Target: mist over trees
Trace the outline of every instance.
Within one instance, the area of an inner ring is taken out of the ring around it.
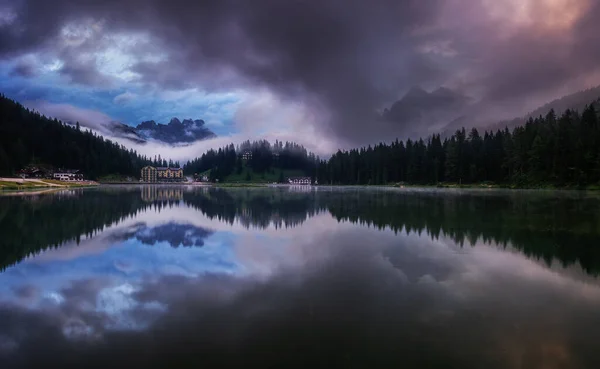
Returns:
[[[244,142],[236,148],[233,144],[217,150],[211,150],[184,166],[186,174],[200,173],[211,170],[211,179],[221,181],[232,173],[241,172],[243,166],[247,166],[259,174],[277,168],[302,170],[304,174],[318,180],[319,184],[360,185],[381,185],[399,183],[428,185],[442,183],[458,183],[462,184],[491,183],[524,186],[552,185],[561,186],[580,186],[597,184],[600,180],[600,125],[596,109],[593,104],[587,106],[581,114],[569,109],[559,116],[552,109],[544,116],[529,119],[526,124],[515,128],[481,132],[475,128],[457,130],[452,136],[445,138],[438,134],[426,139],[396,141],[344,151],[339,151],[327,160],[321,160],[302,146],[288,142],[284,143],[277,141],[272,146],[268,141]],[[248,161],[243,158],[243,153],[250,153]]]
[[[266,140],[252,141],[247,140],[236,147],[232,144],[216,150],[211,149],[198,158],[190,161],[184,167],[184,173],[188,175],[210,171],[210,179],[222,181],[228,176],[235,173],[240,174],[245,167],[249,168],[255,173],[263,173],[274,170],[297,170],[314,177],[319,158],[306,150],[303,146],[292,142],[285,142],[277,141],[273,144]],[[285,179],[280,178],[281,183]]]
[[[30,110],[16,102],[0,95],[0,175],[14,175],[21,169],[30,164],[41,164],[59,168],[78,169],[82,171],[87,178],[94,179],[104,176],[115,174],[139,177],[141,168],[146,165],[165,166],[179,166],[179,163],[164,159],[159,156],[152,159],[138,154],[133,150],[106,139],[89,130],[83,130],[77,122],[73,127],[56,119],[51,119]]]

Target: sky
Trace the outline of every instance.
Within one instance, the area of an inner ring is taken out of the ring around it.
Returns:
[[[153,145],[135,148],[148,155],[160,151],[176,159],[196,156],[208,148],[255,138],[292,140],[323,156],[338,150],[416,134],[432,134],[428,125],[381,121],[379,114],[415,85],[430,90],[443,86],[465,94],[503,118],[514,117],[556,97],[600,84],[600,3],[592,0],[285,0],[202,0],[191,2],[183,0],[79,0],[0,0],[0,92],[49,116],[74,117],[89,126],[115,120],[132,126],[148,119],[167,124],[172,117],[203,119],[219,138],[180,149]]]

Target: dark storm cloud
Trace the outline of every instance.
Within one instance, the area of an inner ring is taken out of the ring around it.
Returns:
[[[67,76],[73,83],[84,85],[89,85],[97,87],[106,87],[110,86],[110,79],[98,72],[92,65],[80,63],[76,61],[69,61],[59,69],[60,74]]]
[[[413,50],[417,42],[411,32],[435,17],[440,0],[378,0],[374,2],[329,0],[319,2],[262,0],[251,3],[237,0],[188,2],[180,0],[148,3],[134,0],[125,1],[81,2],[57,1],[49,8],[46,1],[24,0],[18,8],[19,22],[27,25],[24,34],[3,29],[2,35],[6,42],[0,49],[4,54],[51,44],[63,25],[69,21],[89,17],[106,20],[105,29],[115,31],[148,31],[167,53],[168,59],[162,62],[141,62],[132,69],[139,73],[142,81],[168,88],[186,88],[199,85],[204,88],[223,89],[240,86],[263,86],[292,101],[301,100],[310,106],[323,107],[333,117],[328,123],[333,132],[346,138],[370,131],[367,122],[371,121],[382,104],[394,99],[400,88],[433,80],[437,75],[437,70],[427,59]],[[70,60],[61,71],[77,82],[96,84],[98,80],[94,70],[83,65],[72,66]]]
[[[153,48],[163,51],[168,58],[161,61],[140,61],[131,67],[142,82],[162,88],[183,89],[198,86],[205,89],[224,90],[236,87],[266,87],[287,101],[300,101],[320,114],[320,132],[332,134],[343,142],[362,143],[412,132],[426,131],[427,123],[388,124],[376,119],[377,113],[414,85],[437,87],[445,84],[457,88],[477,91],[476,97],[491,105],[498,100],[521,101],[530,95],[549,94],[577,78],[582,79],[597,68],[600,55],[597,20],[600,15],[600,5],[591,2],[583,14],[564,29],[545,29],[538,19],[551,18],[544,12],[549,1],[526,0],[535,10],[535,22],[527,26],[513,24],[514,13],[502,19],[491,19],[488,7],[495,2],[448,0],[377,0],[373,1],[343,0],[303,1],[262,0],[250,2],[238,0],[207,0],[192,2],[182,0],[66,1],[21,0],[15,7],[21,27],[0,27],[0,53],[7,56],[35,49],[52,48],[63,25],[73,21],[90,19],[103,21],[102,31],[84,44],[92,48],[102,41],[103,32],[146,32],[151,35]],[[106,83],[94,66],[77,60],[77,55],[66,54],[62,72],[76,82],[95,85]],[[589,2],[567,0],[552,3],[565,4],[565,13],[575,5]]]
[[[482,58],[475,65],[484,76],[481,80],[476,80],[485,90],[485,99],[492,103],[505,100],[511,100],[555,91],[577,79],[585,80],[588,75],[598,71],[600,56],[600,26],[597,20],[600,16],[600,3],[591,0],[589,7],[573,25],[565,29],[549,24],[517,31],[504,40],[489,30],[477,39],[477,43],[473,45],[471,53],[478,53]],[[579,84],[572,87],[574,90],[583,89],[584,85],[579,80]],[[586,83],[596,84],[600,81],[591,79]],[[579,1],[583,4],[588,1]]]

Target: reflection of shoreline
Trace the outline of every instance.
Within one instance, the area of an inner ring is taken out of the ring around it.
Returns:
[[[504,245],[511,244],[522,253],[549,263],[557,259],[567,264],[581,263],[586,272],[597,275],[600,271],[600,250],[595,245],[600,237],[600,231],[592,226],[600,223],[600,215],[597,211],[598,199],[594,197],[533,195],[513,192],[465,191],[448,193],[439,191],[404,191],[321,188],[303,186],[272,188],[240,188],[230,189],[202,186],[139,186],[107,187],[90,190],[59,190],[51,195],[25,198],[9,197],[0,202],[0,234],[3,234],[0,258],[0,268],[11,265],[27,256],[49,247],[93,236],[147,210],[158,220],[173,216],[170,210],[186,216],[185,223],[201,214],[212,221],[230,225],[238,224],[247,229],[288,228],[300,226],[310,218],[323,212],[330,214],[337,222],[348,222],[398,232],[425,234],[434,239],[444,235],[460,245],[473,244],[479,240]]]

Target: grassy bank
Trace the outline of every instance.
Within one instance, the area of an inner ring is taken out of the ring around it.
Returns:
[[[4,181],[0,181],[0,190],[20,190],[27,189],[42,188],[46,186],[38,185],[35,185],[31,183],[26,183],[28,182],[23,183]]]
[[[85,183],[71,182],[60,181],[56,180],[45,179],[43,180],[45,183],[57,185],[59,186],[72,188],[87,187],[95,186],[98,184],[94,182]]]

